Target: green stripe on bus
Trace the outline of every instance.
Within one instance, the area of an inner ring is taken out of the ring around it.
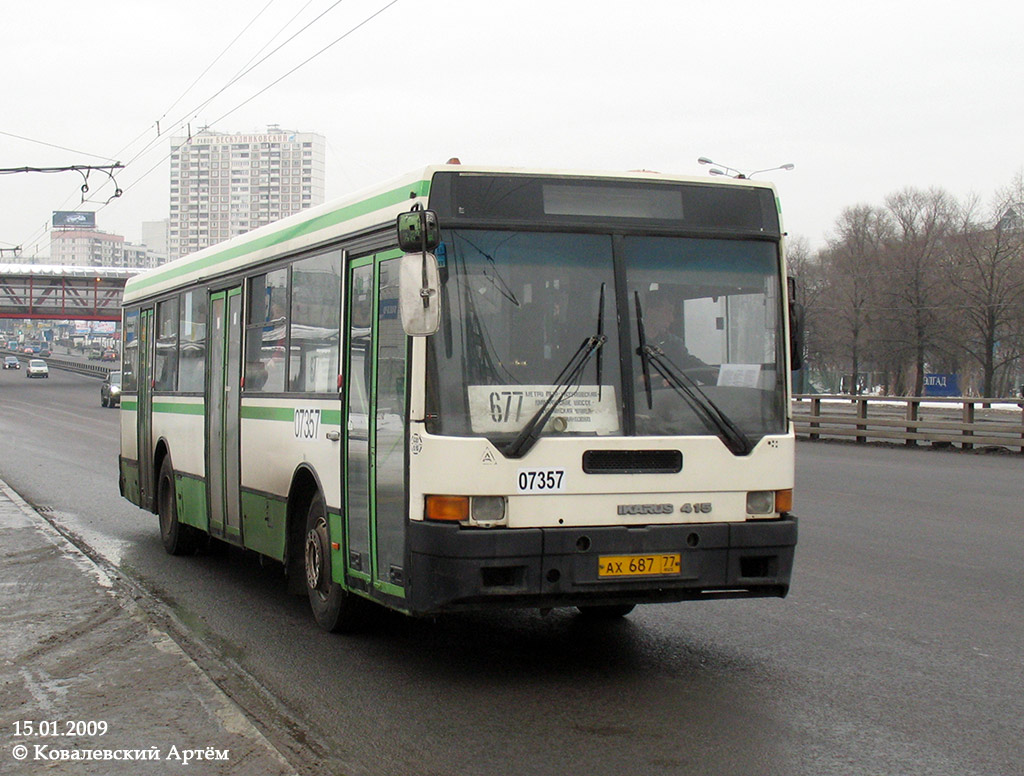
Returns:
[[[285,407],[242,406],[240,410],[240,416],[245,419],[264,420],[290,423],[294,421],[294,407]],[[166,402],[154,402],[152,411],[171,414],[205,415],[205,405],[193,403],[185,404]],[[342,415],[341,410],[321,410],[321,424],[340,426]],[[139,403],[135,400],[123,400],[120,407],[127,411],[137,411]]]
[[[153,402],[153,412],[174,414],[197,415],[201,416],[205,415],[205,405],[198,403]]]
[[[396,189],[302,222],[268,235],[187,263],[134,281],[130,280],[128,290],[133,293],[157,284],[169,281],[197,270],[209,268],[220,263],[285,242],[394,205],[411,198],[410,193],[420,197],[429,195],[430,181],[424,180]]]
[[[292,423],[294,420],[294,408],[286,407],[244,406],[240,408],[240,417],[244,419],[276,421]]]
[[[240,416],[245,419],[275,421],[293,423],[295,407],[279,407],[253,406],[249,405],[240,408]],[[341,425],[341,410],[321,410],[320,420],[323,425]]]

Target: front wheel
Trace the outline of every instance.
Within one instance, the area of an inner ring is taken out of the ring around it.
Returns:
[[[329,632],[338,633],[356,631],[364,622],[368,604],[346,590],[332,578],[330,531],[325,503],[322,495],[318,493],[311,503],[307,513],[304,546],[304,565],[307,593],[314,616],[319,626]]]

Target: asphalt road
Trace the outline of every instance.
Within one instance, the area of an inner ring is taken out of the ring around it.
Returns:
[[[23,371],[0,371],[0,476],[40,509],[157,596],[189,630],[189,637],[221,657],[219,682],[234,687],[230,672],[245,672],[280,716],[271,729],[304,772],[362,774],[596,774],[808,774],[1024,774],[1024,485],[1021,456],[808,443],[798,445],[797,513],[802,517],[792,593],[784,600],[722,601],[640,607],[622,622],[594,626],[566,611],[473,614],[426,622],[384,615],[360,636],[331,636],[318,631],[303,599],[287,595],[280,570],[237,551],[174,559],[162,551],[155,518],[119,498],[116,477],[118,412],[99,407],[99,380],[54,371],[48,380],[26,380]]]

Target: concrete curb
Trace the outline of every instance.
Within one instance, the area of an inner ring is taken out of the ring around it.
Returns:
[[[0,773],[35,774],[59,769],[73,773],[179,773],[186,763],[199,773],[271,776],[297,773],[287,760],[236,704],[135,600],[129,585],[111,576],[0,479],[0,588],[4,593],[0,624],[0,705],[8,719],[0,743]]]

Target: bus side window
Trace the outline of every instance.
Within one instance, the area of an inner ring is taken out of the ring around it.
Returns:
[[[179,351],[179,377],[178,390],[185,392],[203,392],[205,385],[206,335],[208,302],[206,289],[201,291],[190,291],[183,294],[180,318]]]
[[[140,313],[138,308],[125,311],[123,328],[122,367],[122,391],[133,393],[138,390],[139,328]]]
[[[155,382],[155,389],[159,391],[175,391],[177,387],[178,347],[178,324],[179,302],[176,298],[158,303],[157,308],[156,352],[154,376]]]
[[[245,347],[245,367],[244,378],[246,390],[284,392],[288,325],[287,307],[288,303],[288,269],[282,269],[252,277],[249,281],[249,292]]]
[[[339,344],[341,251],[336,250],[295,263],[292,269],[290,334],[289,391],[332,393],[337,387]]]

